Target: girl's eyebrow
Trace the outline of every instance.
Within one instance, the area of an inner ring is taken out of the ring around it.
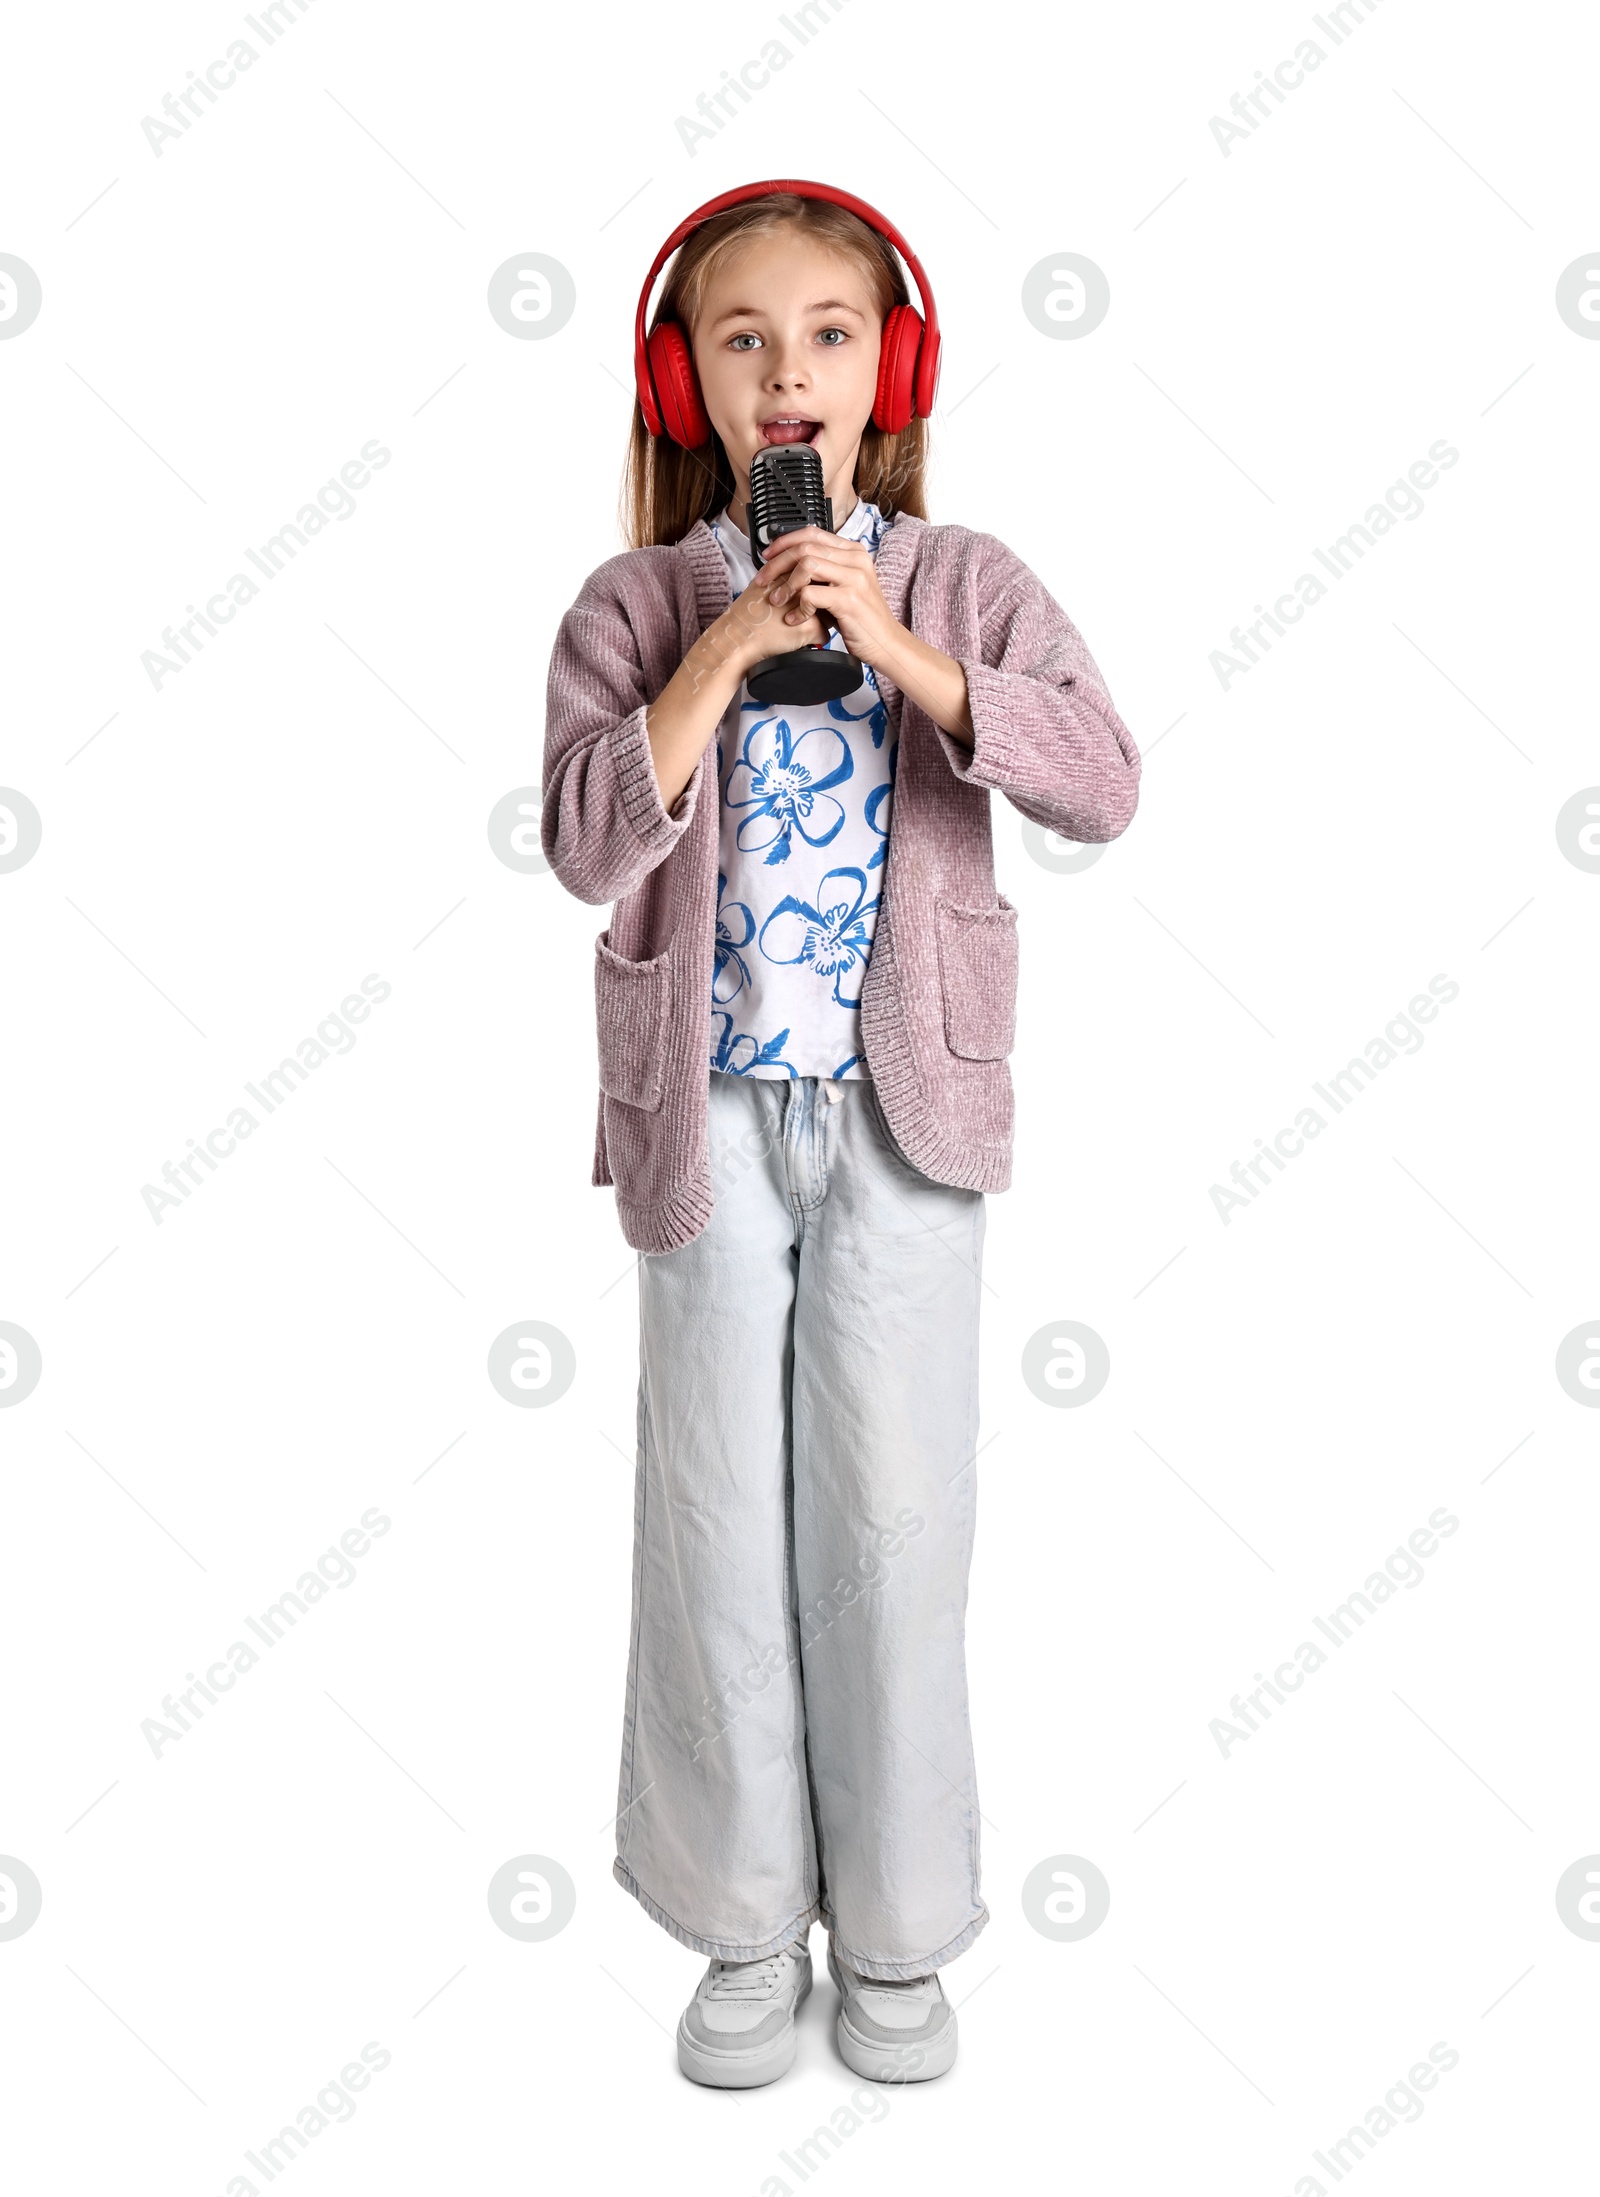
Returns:
[[[825,311],[843,312],[863,321],[866,317],[854,306],[843,300],[824,300],[805,306],[800,310],[807,314]],[[763,309],[751,306],[739,306],[719,315],[710,324],[713,328],[721,326],[726,320],[734,318],[755,318],[768,317]]]

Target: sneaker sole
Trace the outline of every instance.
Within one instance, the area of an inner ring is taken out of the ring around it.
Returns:
[[[954,2011],[944,2030],[931,2043],[888,2046],[861,2037],[850,2025],[846,2005],[842,2003],[837,2021],[837,2040],[840,2054],[851,2071],[869,2080],[886,2083],[920,2082],[935,2079],[948,2072],[957,2057],[958,2033]],[[829,1969],[843,2002],[843,1989],[830,1947]]]
[[[794,2018],[779,2037],[755,2051],[711,2051],[688,2035],[685,2016],[680,2017],[677,2034],[678,2060],[681,2072],[690,2079],[707,2087],[732,2088],[761,2087],[778,2079],[792,2068],[797,2052],[797,2033]],[[795,2014],[810,1992],[812,1979],[808,1973],[802,1980],[795,2002]]]

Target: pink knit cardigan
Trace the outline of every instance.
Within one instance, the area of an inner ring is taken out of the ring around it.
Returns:
[[[908,1160],[936,1181],[998,1192],[1010,1185],[1014,1106],[1010,1072],[1018,978],[1017,910],[994,886],[989,794],[997,789],[1025,816],[1069,840],[1107,842],[1128,827],[1137,803],[1140,757],[1077,630],[1029,567],[993,535],[900,515],[884,535],[875,570],[892,615],[964,667],[976,745],[968,751],[881,675],[878,684],[899,738],[887,858],[860,1015],[864,1050],[888,1123]],[[731,606],[732,588],[720,546],[702,520],[679,543],[617,554],[592,573],[561,622],[548,671],[541,842],[556,877],[582,902],[616,904],[593,949],[600,1091],[592,1183],[614,1185],[625,1240],[642,1252],[665,1253],[696,1238],[714,1210],[707,1123],[719,830],[715,734],[670,814],[660,798],[645,728],[646,712],[700,634]]]

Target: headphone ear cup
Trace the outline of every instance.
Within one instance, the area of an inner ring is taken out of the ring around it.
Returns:
[[[919,313],[907,303],[892,308],[883,325],[876,393],[872,416],[874,424],[886,432],[898,434],[908,425],[916,411],[917,363],[925,326]]]
[[[925,333],[918,356],[915,377],[915,417],[931,417],[938,384],[942,352],[942,334],[936,328],[930,337]]]
[[[710,440],[713,428],[704,408],[689,342],[681,325],[673,321],[659,323],[648,339],[647,354],[665,432],[680,446],[697,450]]]
[[[649,364],[647,346],[646,358],[643,362],[636,358],[636,394],[642,417],[648,433],[652,439],[659,438],[665,429]]]

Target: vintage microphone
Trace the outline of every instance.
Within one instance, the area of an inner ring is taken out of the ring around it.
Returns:
[[[754,560],[758,568],[779,537],[810,525],[835,532],[831,501],[825,494],[820,453],[810,444],[766,445],[751,458],[747,530]],[[820,644],[806,644],[792,651],[762,660],[748,672],[746,683],[753,699],[763,705],[821,703],[855,692],[864,683],[864,666],[851,654]]]

